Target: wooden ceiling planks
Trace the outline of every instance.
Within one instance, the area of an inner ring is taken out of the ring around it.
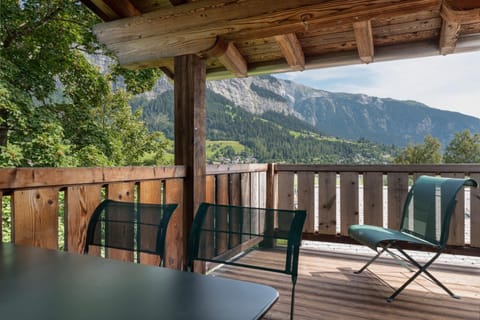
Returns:
[[[207,75],[212,74],[214,78],[229,77],[241,77],[261,73],[270,73],[356,63],[366,63],[419,55],[449,54],[463,51],[480,50],[473,40],[480,36],[480,1],[466,0],[354,0],[350,1],[336,0],[317,1],[313,0],[294,0],[290,1],[260,0],[229,1],[224,0],[120,0],[81,0],[106,22],[95,27],[95,32],[100,41],[115,52],[121,64],[132,69],[154,67],[162,67],[173,77],[172,61],[174,56],[195,53],[207,58]],[[212,56],[219,41],[223,41],[225,45]],[[407,53],[410,44],[413,54]],[[393,52],[399,46],[398,55]],[[461,40],[462,48],[457,47]]]

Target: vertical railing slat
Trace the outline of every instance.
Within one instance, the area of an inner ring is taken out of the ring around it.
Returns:
[[[347,236],[348,234],[348,227],[353,224],[357,224],[359,221],[359,216],[358,173],[356,172],[341,172],[340,175],[340,223],[341,225],[340,230],[340,234]]]
[[[307,210],[307,217],[305,222],[303,232],[314,232],[315,226],[314,227],[315,221],[315,203],[314,188],[315,190],[314,182],[315,174],[312,172],[300,172],[297,174],[298,180],[298,209]]]
[[[162,192],[162,180],[153,180],[151,181],[143,181],[139,183],[138,190],[138,200],[140,203],[161,204],[164,200],[164,196]],[[145,253],[139,253],[139,262],[143,264],[152,265],[156,266],[160,265],[160,257],[157,255]],[[148,230],[142,230],[141,235],[142,242],[148,241],[150,247],[154,247],[154,241],[156,241],[156,236],[152,229]],[[146,219],[146,218],[140,215],[140,219]],[[143,221],[148,223],[149,221]]]
[[[280,172],[278,175],[278,209],[285,209],[290,210],[294,209],[294,172]],[[281,230],[285,230],[289,229],[286,226],[290,224],[289,217],[284,217],[281,215],[279,215],[277,221],[278,221],[278,225]]]
[[[464,188],[457,193],[457,202],[455,207],[455,211],[452,217],[450,224],[450,230],[448,242],[448,245],[456,245],[463,246],[465,243],[465,193]],[[465,175],[462,173],[446,173],[442,174],[443,177],[458,178],[465,178]]]
[[[124,182],[126,183],[115,183],[108,185],[107,192],[107,198],[113,200],[119,201],[132,202],[135,200],[134,189],[135,186],[134,183]],[[123,239],[125,246],[130,247],[132,246],[133,238],[133,226],[129,227],[121,226],[117,228],[109,226],[108,230],[109,232],[109,236],[112,239]],[[134,261],[134,255],[131,251],[115,249],[111,248],[106,248],[106,257],[117,260],[126,261]]]
[[[470,188],[470,234],[471,236],[470,241],[470,245],[473,247],[480,248],[480,187],[476,188]],[[480,184],[480,173],[474,173],[476,174],[471,174],[471,178],[476,180]]]
[[[363,179],[364,201],[363,205],[364,213],[364,224],[374,225],[379,226],[383,226],[383,174],[379,172],[367,172],[363,174]]]
[[[228,189],[229,185],[228,176],[227,174],[217,175],[216,184],[216,200],[217,204],[229,205],[229,194]],[[215,240],[215,247],[218,252],[225,252],[228,248],[228,235],[225,233],[219,233]],[[215,217],[215,221],[216,229],[221,230],[228,230],[228,226],[227,215],[221,214]]]
[[[387,173],[388,187],[388,227],[392,229],[399,229],[401,224],[402,213],[404,201],[408,192],[408,180],[409,178],[408,173]]]
[[[183,246],[185,237],[188,237],[187,229],[183,221],[184,221],[183,212],[184,214],[183,206],[184,184],[183,179],[167,179],[165,182],[165,203],[174,203],[178,204],[170,220],[165,241],[165,266],[169,268],[180,270],[182,269],[185,262],[186,252],[187,248]]]
[[[35,189],[16,191],[13,194],[13,227],[14,243],[21,244],[45,248],[54,249],[58,249],[58,189],[54,188],[40,188]]]
[[[86,186],[79,186],[67,187],[65,194],[65,249],[70,252],[83,253],[88,225],[88,223],[95,209],[101,203],[101,185],[90,185]],[[100,248],[91,246],[93,247],[89,251],[89,255],[100,256]]]
[[[229,195],[230,205],[234,205],[236,206],[240,205],[241,201],[241,197],[240,190],[241,192],[240,175],[238,174],[231,174],[229,177]],[[229,236],[229,243],[231,248],[236,247],[240,242],[240,234],[242,221],[241,220],[241,215],[237,214],[233,211],[229,222],[230,226],[230,230],[238,232],[238,234],[231,233]]]
[[[318,229],[319,233],[324,234],[329,234],[331,235],[336,234],[336,226],[337,222],[336,213],[337,208],[336,203],[337,197],[336,193],[337,187],[337,177],[336,172],[320,172],[318,175]]]

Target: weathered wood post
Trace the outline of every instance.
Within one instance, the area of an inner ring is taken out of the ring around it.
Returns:
[[[175,144],[175,164],[186,166],[186,177],[184,181],[183,214],[181,221],[183,225],[178,228],[183,233],[180,238],[183,245],[178,247],[178,255],[175,261],[167,261],[169,266],[180,269],[184,266],[187,250],[188,236],[194,215],[200,203],[205,200],[206,189],[206,155],[205,151],[206,139],[206,115],[205,98],[206,76],[206,64],[204,60],[195,55],[184,55],[175,57],[174,64],[175,71],[174,80],[174,103],[175,117],[174,122]]]

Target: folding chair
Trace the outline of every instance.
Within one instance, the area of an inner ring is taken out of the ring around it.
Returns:
[[[187,263],[188,269],[192,270],[194,260],[210,262],[286,274],[291,276],[292,283],[290,313],[290,318],[293,320],[295,289],[298,273],[299,250],[301,243],[302,231],[306,216],[306,210],[291,210],[234,206],[206,203],[202,203],[195,216],[190,233]],[[278,264],[266,265],[264,260],[260,259],[246,262],[240,258],[250,251],[264,248],[276,248],[275,252],[284,259]],[[274,228],[275,218],[277,222]]]
[[[91,217],[88,226],[84,253],[88,254],[90,246],[94,246],[102,248],[112,248],[136,253],[138,262],[140,256],[140,252],[157,255],[161,258],[160,262],[164,267],[164,246],[168,223],[178,204],[149,204],[134,202],[122,202],[111,200],[105,200],[98,205]]]
[[[348,232],[350,237],[376,251],[376,255],[359,270],[354,273],[361,273],[384,252],[388,252],[400,262],[417,267],[418,271],[390,296],[387,301],[392,302],[399,293],[404,289],[416,278],[423,273],[454,298],[458,298],[426,269],[440,256],[446,246],[449,234],[450,221],[455,209],[457,192],[464,186],[477,187],[477,181],[470,179],[462,179],[425,176],[420,176],[415,182],[408,193],[404,204],[400,230],[396,230],[369,225],[350,225]],[[411,243],[430,247],[436,252],[431,259],[422,265],[412,258],[401,246],[406,243]],[[395,253],[390,250],[395,248],[401,255]]]

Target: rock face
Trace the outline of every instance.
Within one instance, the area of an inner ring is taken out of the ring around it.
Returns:
[[[236,105],[254,114],[262,114],[268,111],[274,111],[288,115],[292,115],[311,124],[326,134],[343,138],[356,140],[360,138],[365,138],[372,141],[400,146],[404,146],[410,143],[421,143],[426,135],[431,135],[439,139],[444,148],[453,137],[454,133],[467,129],[474,133],[480,133],[480,119],[462,114],[434,109],[415,101],[403,101],[391,99],[385,99],[359,94],[335,93],[314,89],[285,80],[278,79],[271,76],[260,76],[247,78],[212,81],[207,81],[207,89],[222,96]],[[152,99],[162,93],[173,89],[172,83],[165,78],[160,78],[153,91],[142,94],[148,99]]]

